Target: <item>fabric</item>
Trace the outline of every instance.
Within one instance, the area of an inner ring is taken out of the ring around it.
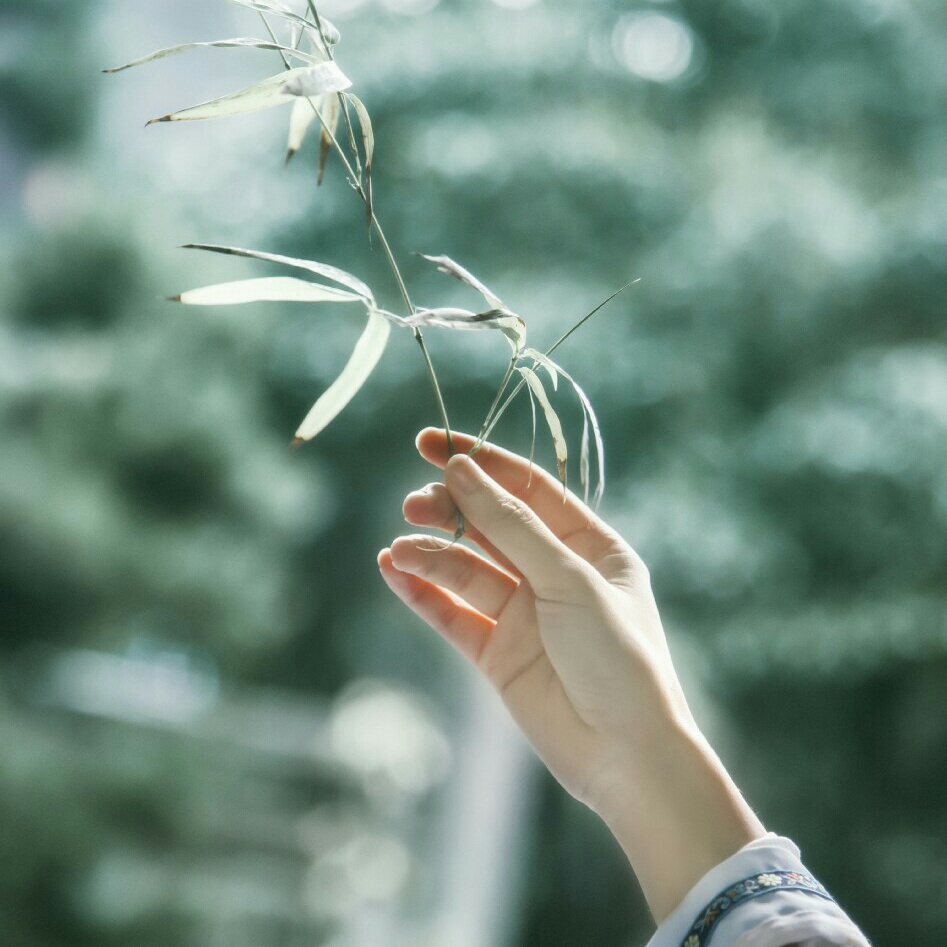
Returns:
[[[672,914],[664,920],[648,943],[647,947],[814,947],[872,947],[867,939],[825,889],[802,864],[799,849],[790,839],[770,833],[750,843],[709,871],[688,893]]]

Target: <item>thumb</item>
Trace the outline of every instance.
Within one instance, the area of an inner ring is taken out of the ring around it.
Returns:
[[[537,598],[573,599],[588,587],[591,567],[558,539],[527,503],[511,494],[489,476],[466,454],[452,456],[445,467],[445,484],[454,501],[463,513],[490,542],[515,565],[530,585]]]

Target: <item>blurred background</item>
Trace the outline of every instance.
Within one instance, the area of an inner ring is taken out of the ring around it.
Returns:
[[[385,305],[398,309],[397,292],[334,158],[317,193],[315,139],[283,170],[287,108],[214,122],[142,127],[147,119],[229,92],[281,70],[275,52],[213,49],[106,77],[99,71],[172,43],[264,34],[255,14],[218,0],[2,0],[0,37],[0,925],[10,947],[275,947],[643,945],[654,928],[631,873],[606,829],[544,773],[465,664],[388,593],[374,555],[403,530],[402,496],[436,477],[412,447],[418,429],[439,421],[421,358],[409,334],[396,332],[378,370],[347,411],[307,448],[287,449],[296,424],[345,362],[362,320],[327,308],[271,305],[183,310],[162,298],[202,284],[275,272],[268,265],[175,249],[191,241],[247,246],[335,263],[369,280]],[[532,344],[542,347],[628,278],[642,278],[560,349],[561,363],[586,387],[603,423],[609,479],[602,510],[649,562],[678,666],[697,718],[767,827],[797,841],[809,866],[878,946],[947,942],[947,333],[947,7],[939,0],[676,0],[620,4],[604,0],[325,0],[322,7],[344,34],[336,56],[376,119],[376,206],[416,300],[475,307],[477,299],[408,252],[447,253],[473,270],[527,319]],[[509,355],[499,335],[427,332],[454,426],[477,430]],[[529,404],[518,401],[494,432],[500,444],[528,452]],[[576,450],[581,417],[563,395],[557,401]]]

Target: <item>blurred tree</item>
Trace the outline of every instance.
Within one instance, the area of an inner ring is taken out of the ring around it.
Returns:
[[[943,862],[947,647],[947,336],[942,309],[947,273],[947,9],[933,0],[736,0],[627,5],[549,0],[525,8],[444,1],[417,19],[396,15],[397,3],[335,6],[344,37],[338,55],[376,119],[378,208],[396,251],[446,252],[480,275],[527,316],[532,341],[541,345],[631,275],[643,282],[562,348],[562,364],[584,382],[604,424],[610,482],[603,511],[648,560],[699,715],[767,826],[795,838],[809,864],[878,945],[947,939]],[[353,675],[388,675],[425,690],[456,715],[458,664],[430,637],[397,633],[410,622],[374,580],[373,553],[399,529],[401,495],[434,475],[411,458],[410,437],[437,417],[416,351],[400,339],[348,415],[297,456],[284,449],[295,422],[336,369],[355,329],[291,312],[242,318],[170,311],[152,299],[182,281],[165,261],[152,265],[158,233],[128,238],[106,214],[52,234],[23,223],[1,293],[3,367],[0,592],[8,660],[40,642],[116,650],[147,640],[182,649],[219,668],[229,686],[278,685],[333,695]],[[15,736],[30,767],[0,781],[0,806],[30,857],[0,869],[0,888],[17,944],[103,943],[101,931],[51,909],[93,854],[101,807],[115,804],[136,839],[183,839],[168,827],[195,787],[143,777],[103,797],[112,774],[84,793],[71,792],[81,766],[51,737],[26,753],[36,723],[26,714]],[[557,947],[591,931],[602,946],[646,940],[651,925],[607,834],[546,782],[519,943]],[[91,0],[54,21],[47,4],[6,4],[20,35],[36,38],[62,67],[79,98],[46,93],[47,78],[25,79],[23,52],[0,61],[0,108],[22,152],[44,156],[89,128],[84,56],[73,58]],[[355,203],[336,172],[312,195],[313,155],[307,148],[287,174],[304,210],[267,245],[345,265],[397,301],[378,252],[368,248]],[[477,425],[502,370],[503,349],[440,336],[430,340],[455,425]],[[136,943],[195,944],[195,932],[156,912],[117,935]],[[462,289],[406,258],[417,299],[469,302]],[[498,439],[523,450],[529,411],[521,404],[497,430]],[[254,168],[250,191],[277,175],[283,142],[273,140],[271,165]],[[187,149],[190,129],[173,127],[151,147]]]

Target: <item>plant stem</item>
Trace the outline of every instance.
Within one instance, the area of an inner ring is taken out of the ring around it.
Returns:
[[[493,413],[496,409],[504,392],[515,367],[517,356],[514,354],[507,368],[506,372],[498,389],[493,402],[485,418],[474,448],[479,449],[478,445],[480,444],[492,419]]]
[[[344,117],[348,132],[350,145],[359,173],[359,179],[361,183],[361,166],[353,128],[345,99],[342,92],[337,93],[340,109]],[[328,43],[321,18],[313,0],[308,0],[308,7],[313,17],[326,53],[330,61],[334,61],[334,56],[331,45]]]
[[[362,183],[361,168],[353,130],[346,102],[339,92],[340,107],[349,131],[350,144],[358,166],[358,174],[354,171],[342,148],[317,107],[310,99],[310,104],[319,120],[322,127],[343,164],[351,184],[369,210],[370,223],[374,227],[409,314],[413,314],[415,310],[403,278],[388,241]],[[456,453],[444,398],[427,348],[420,327],[413,327],[414,336],[423,356],[445,430],[449,455]],[[313,0],[308,0],[308,5],[314,19],[326,52],[330,59],[334,59],[330,45],[327,41],[321,19]],[[465,532],[465,520],[462,512],[457,509],[457,525],[454,536],[456,542]],[[264,13],[259,14],[275,43],[276,38]],[[279,50],[285,69],[291,69],[287,57]]]
[[[556,341],[544,354],[548,357],[576,330],[609,302],[629,287],[640,281],[640,277],[625,284],[606,298],[575,324]],[[470,452],[471,455],[477,452],[511,402],[526,383],[524,377],[511,392],[493,418],[486,430],[480,437]],[[507,379],[501,389],[507,384]]]
[[[414,336],[422,353],[445,429],[449,454],[454,455],[455,449],[445,403],[431,359],[419,327],[413,327]],[[409,314],[413,314],[415,310],[403,278],[388,241],[372,206],[370,217]],[[361,181],[361,175],[356,173],[335,136],[318,109],[310,100],[311,105],[333,147],[342,162],[351,184],[368,207],[368,198]],[[327,54],[333,59],[331,48],[326,39],[321,19],[313,1],[308,0],[309,9],[313,15]],[[341,108],[349,128],[353,150],[357,157],[354,134],[345,104],[339,92]],[[260,16],[274,43],[278,41],[265,15],[261,11]],[[291,68],[287,58],[281,49],[280,55],[287,70]],[[459,523],[458,530],[462,533],[464,520],[458,510]]]

